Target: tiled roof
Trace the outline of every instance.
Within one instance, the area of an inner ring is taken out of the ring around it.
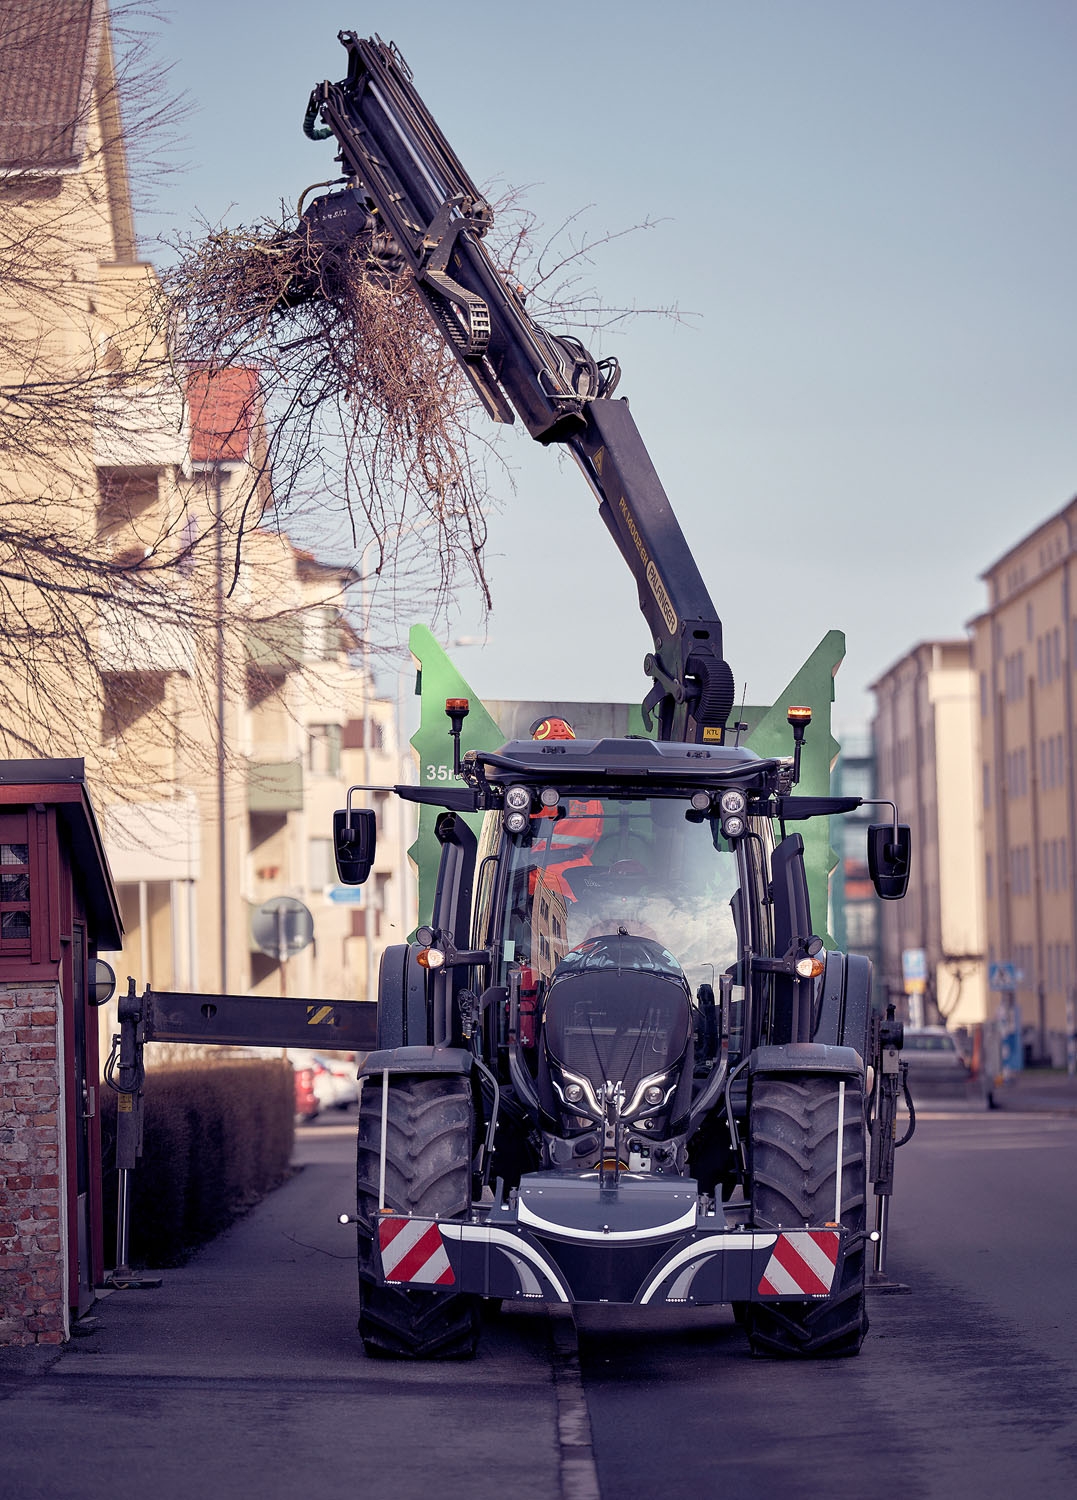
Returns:
[[[103,0],[2,0],[0,7],[0,170],[73,168],[79,164],[84,138],[86,115],[104,7]]]
[[[253,427],[258,414],[258,374],[254,368],[234,367],[217,371],[195,370],[188,375],[187,396],[190,414],[191,456],[194,462],[243,461],[248,455]]]

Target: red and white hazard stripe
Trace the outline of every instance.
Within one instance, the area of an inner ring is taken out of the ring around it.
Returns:
[[[427,1220],[403,1217],[385,1216],[379,1220],[379,1243],[384,1277],[387,1282],[434,1286],[447,1286],[455,1283],[455,1278],[438,1225]]]
[[[831,1230],[801,1231],[779,1234],[768,1263],[757,1289],[760,1295],[781,1295],[824,1296],[830,1294],[838,1257],[840,1240],[838,1232]]]

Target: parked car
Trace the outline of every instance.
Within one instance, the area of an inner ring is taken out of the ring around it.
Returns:
[[[321,1109],[325,1110],[332,1109],[343,1110],[358,1104],[357,1061],[353,1058],[341,1058],[302,1049],[291,1048],[288,1054],[296,1068],[303,1067],[309,1069],[312,1075],[313,1087]]]
[[[315,1078],[314,1069],[306,1063],[293,1061],[295,1096],[295,1113],[297,1122],[309,1123],[317,1117],[320,1111],[320,1103],[315,1090]]]
[[[332,1081],[333,1092],[332,1107],[343,1110],[359,1104],[358,1063],[353,1053],[343,1057],[319,1054],[316,1058],[316,1064],[327,1072]]]
[[[908,1080],[914,1099],[920,1096],[950,1094],[965,1096],[971,1076],[970,1067],[954,1036],[944,1026],[906,1027],[904,1031],[903,1057],[909,1063]]]

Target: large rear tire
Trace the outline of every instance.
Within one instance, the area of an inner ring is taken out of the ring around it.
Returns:
[[[839,1079],[832,1075],[774,1075],[759,1075],[752,1080],[749,1132],[752,1216],[754,1227],[789,1229],[832,1222],[836,1204],[836,1182]],[[846,1250],[838,1281],[829,1297],[821,1301],[744,1304],[743,1319],[752,1352],[759,1355],[783,1358],[819,1358],[857,1355],[868,1327],[865,1303],[866,1139],[863,1087],[860,1079],[845,1079],[841,1199],[841,1224],[859,1236]]]
[[[471,1087],[466,1076],[415,1077],[402,1074],[389,1080],[385,1200],[387,1208],[443,1217],[463,1214],[469,1206],[471,1191],[472,1131]],[[359,1330],[368,1356],[440,1360],[470,1358],[475,1354],[479,1333],[480,1299],[470,1294],[429,1291],[379,1284],[373,1278],[373,1239],[359,1230]],[[360,1219],[374,1226],[378,1218],[382,1091],[376,1080],[365,1082],[360,1103],[357,1166],[357,1211]]]

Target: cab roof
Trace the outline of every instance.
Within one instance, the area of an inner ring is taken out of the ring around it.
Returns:
[[[474,760],[484,767],[488,781],[507,780],[592,781],[607,777],[632,781],[637,780],[753,783],[776,765],[747,747],[658,742],[641,738],[607,738],[547,741],[517,740],[508,742],[496,753],[475,752]]]

